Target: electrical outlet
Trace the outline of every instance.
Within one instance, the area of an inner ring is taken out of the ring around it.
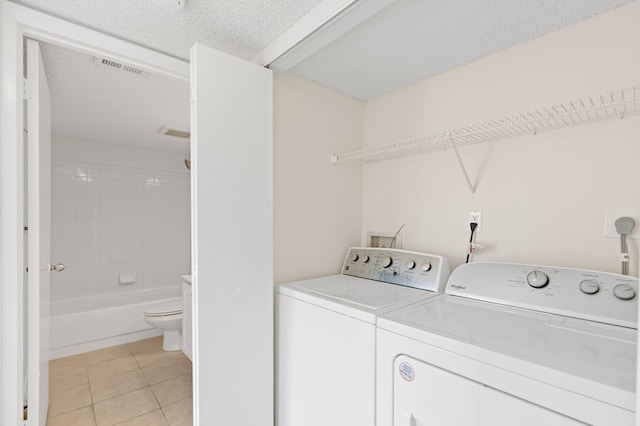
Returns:
[[[630,217],[635,221],[635,225],[631,233],[627,237],[627,239],[640,239],[640,210],[606,210],[605,214],[604,233],[604,237],[618,238],[620,237],[616,230],[615,223],[616,220],[621,217]]]
[[[469,216],[469,220],[466,226],[466,230],[470,231],[469,223],[477,223],[477,227],[476,228],[475,233],[477,233],[481,232],[482,226],[482,212],[480,211],[470,211]]]

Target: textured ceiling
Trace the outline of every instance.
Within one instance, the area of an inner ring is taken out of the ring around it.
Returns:
[[[631,0],[402,0],[398,0],[293,68],[292,72],[362,100],[369,100],[416,82],[439,74],[577,22],[631,2]]]
[[[632,0],[397,0],[384,9],[296,66],[293,71],[302,76],[362,100],[368,100],[387,93],[628,3]],[[188,59],[190,46],[198,41],[241,58],[250,59],[322,1],[320,0],[188,0],[182,12],[166,12],[150,0],[11,0],[47,13],[179,58]],[[54,133],[84,139],[144,146],[163,150],[188,152],[188,141],[155,134],[159,126],[166,125],[189,129],[189,88],[186,82],[147,74],[141,77],[96,66],[92,57],[52,46],[43,46],[43,54],[52,92]]]
[[[166,151],[189,153],[189,139],[160,135],[155,132],[163,125],[188,131],[190,126],[189,85],[187,81],[149,74],[141,76],[94,63],[94,57],[41,42],[42,55],[52,98],[52,133],[80,139],[138,146]]]
[[[189,49],[196,41],[241,58],[250,59],[322,0],[187,0],[183,11],[165,11],[150,0],[13,0],[12,1],[117,37],[183,59],[189,59]]]
[[[52,95],[53,134],[81,139],[132,145],[168,151],[189,152],[189,140],[156,134],[157,130],[163,125],[189,130],[189,83],[149,74],[142,77],[98,66],[93,63],[93,57],[42,43],[42,53]],[[187,0],[184,10],[177,12],[163,10],[150,0],[12,0],[15,2],[99,31],[188,61],[190,47],[197,41],[242,58],[250,59],[317,4],[319,0]]]

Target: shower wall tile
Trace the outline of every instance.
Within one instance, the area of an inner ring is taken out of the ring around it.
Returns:
[[[180,275],[190,272],[190,184],[188,172],[181,172],[116,166],[96,163],[54,159],[52,165],[52,256],[68,266],[62,274],[52,274],[51,297],[55,300],[117,292],[180,285]],[[120,272],[135,272],[137,281],[132,284],[119,284]]]

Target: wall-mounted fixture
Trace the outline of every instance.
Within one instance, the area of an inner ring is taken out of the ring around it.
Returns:
[[[620,236],[621,254],[621,275],[629,275],[629,255],[627,243],[627,237],[632,231],[636,224],[632,218],[628,217],[620,217],[615,221],[615,225],[617,232]]]
[[[164,135],[183,138],[187,139],[190,138],[190,131],[186,130],[171,128],[165,125],[164,125],[158,129],[156,133],[163,135]]]

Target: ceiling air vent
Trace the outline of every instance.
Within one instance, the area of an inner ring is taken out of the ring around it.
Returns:
[[[99,66],[103,66],[111,69],[118,70],[141,76],[144,76],[144,71],[141,69],[106,58],[94,57],[94,63],[98,64]]]
[[[171,128],[167,126],[162,126],[157,132],[158,134],[177,137],[189,139],[187,138],[190,138],[190,132],[188,131]]]

